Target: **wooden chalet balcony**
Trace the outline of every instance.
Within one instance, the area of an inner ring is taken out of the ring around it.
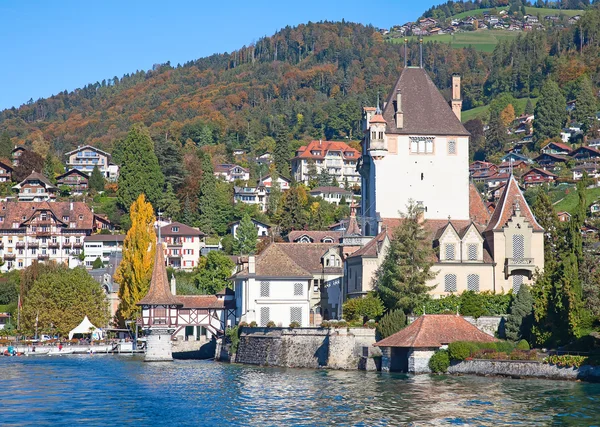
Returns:
[[[534,264],[534,258],[506,258],[504,268],[505,277],[507,280],[509,276],[514,275],[522,275],[527,276],[530,280],[533,275],[535,271],[536,267]]]
[[[37,232],[36,230],[36,235],[39,236],[49,236],[51,235],[51,231],[49,230],[38,230]]]
[[[4,254],[4,259],[7,260],[14,260],[16,258],[16,254],[14,253],[8,253]]]

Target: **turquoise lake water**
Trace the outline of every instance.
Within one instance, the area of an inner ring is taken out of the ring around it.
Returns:
[[[0,426],[48,425],[118,426],[122,425],[155,426],[400,426],[496,426],[500,425],[537,426],[545,425],[574,426],[600,425],[600,384],[535,380],[521,380],[475,377],[429,376],[406,376],[394,374],[248,367],[205,361],[180,361],[158,364],[143,363],[138,357],[96,355],[84,356],[0,358]]]

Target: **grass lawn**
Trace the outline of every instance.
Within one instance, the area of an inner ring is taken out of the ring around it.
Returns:
[[[492,52],[497,44],[502,40],[514,39],[522,32],[516,32],[501,30],[479,30],[459,33],[453,35],[447,34],[428,36],[423,38],[425,43],[431,42],[450,43],[453,48],[462,48],[471,46],[478,51]],[[403,43],[404,37],[387,39],[393,43]],[[418,40],[418,36],[410,36],[409,39],[414,40]]]
[[[554,206],[556,212],[566,211],[572,214],[574,213],[578,203],[578,192],[574,187],[561,201]],[[596,201],[600,196],[600,188],[593,188],[591,189],[586,189],[586,197],[588,205]]]
[[[584,12],[583,10],[567,9],[540,8],[531,7],[526,7],[526,13],[532,15],[536,16],[538,15],[542,17],[542,18],[546,16],[554,15],[558,16],[563,15],[570,17],[578,15],[582,15]]]
[[[462,111],[461,118],[463,123],[468,121],[472,119],[479,118],[485,121],[488,117],[489,111],[489,105],[485,105],[468,110]],[[517,112],[521,112],[525,109],[527,102],[528,98],[521,98],[517,100],[516,105],[513,106]],[[532,98],[531,100],[535,108],[537,102],[537,98]]]

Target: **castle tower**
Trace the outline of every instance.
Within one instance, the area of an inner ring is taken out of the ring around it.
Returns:
[[[462,101],[461,94],[461,77],[457,74],[453,74],[452,79],[452,110],[458,119],[461,120]]]
[[[183,306],[171,292],[165,265],[164,252],[163,243],[157,243],[154,265],[150,286],[147,295],[137,304],[142,306],[142,324],[147,336],[147,348],[145,358],[145,362],[166,361],[172,361],[172,346],[171,337],[177,326],[177,321],[178,307]]]

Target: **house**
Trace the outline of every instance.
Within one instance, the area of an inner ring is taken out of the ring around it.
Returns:
[[[508,163],[512,162],[514,163],[522,161],[528,164],[533,164],[534,162],[533,160],[526,156],[525,155],[513,152],[509,152],[511,153],[507,153],[501,160],[501,163]]]
[[[0,257],[5,261],[0,270],[4,272],[14,269],[21,269],[29,266],[35,261],[52,261],[72,267],[80,264],[78,257],[84,248],[84,238],[91,235],[94,231],[98,230],[93,213],[84,202],[11,202],[0,203]]]
[[[333,204],[338,205],[344,200],[348,203],[350,198],[352,197],[352,192],[339,187],[331,186],[325,186],[321,187],[317,187],[310,191],[309,193],[311,196],[321,198],[326,201]]]
[[[307,184],[324,170],[342,186],[346,181],[351,186],[360,186],[360,174],[355,170],[360,156],[359,152],[344,142],[315,140],[304,146],[300,147],[297,151],[295,156],[291,161],[292,174],[295,180]]]
[[[530,167],[529,163],[524,161],[521,160],[517,161],[502,162],[498,167],[498,174],[504,174],[516,172],[522,172],[526,170]]]
[[[552,168],[558,165],[558,164],[562,164],[566,163],[569,159],[565,156],[558,155],[547,153],[543,153],[534,159],[537,164],[543,168]]]
[[[0,182],[8,182],[12,180],[12,177],[13,167],[6,162],[0,160]]]
[[[470,176],[473,182],[483,182],[487,179],[494,175],[498,173],[498,166],[494,164],[489,162],[480,161],[476,161],[470,164],[469,169]]]
[[[600,203],[596,202],[590,205],[590,212],[592,216],[597,216],[600,212]]]
[[[564,211],[562,212],[558,212],[557,215],[559,221],[562,222],[566,222],[570,221],[571,217],[571,214],[568,212]]]
[[[537,168],[532,168],[521,177],[525,187],[538,186],[540,185],[554,183],[558,177],[554,174],[546,170]]]
[[[254,219],[252,221],[256,228],[258,233],[259,237],[269,236],[269,232],[271,228],[269,225]],[[230,224],[230,231],[234,238],[237,236],[237,230],[239,226],[241,221],[239,220]]]
[[[189,271],[198,266],[198,262],[204,243],[205,234],[198,229],[179,222],[172,222],[159,228],[159,235],[162,236],[164,243],[165,257],[167,261],[167,265],[176,269],[187,270]]]
[[[525,15],[524,18],[525,22],[529,24],[535,24],[539,23],[539,20],[537,16],[531,15]]]
[[[270,189],[273,185],[273,180],[271,176],[272,175],[267,175],[258,180],[258,186],[263,186],[268,189]],[[284,190],[288,190],[290,188],[291,182],[289,179],[279,176],[277,179],[277,183],[279,184],[279,188],[284,191]]]
[[[90,176],[95,166],[97,166],[99,170],[106,179],[112,181],[116,181],[118,178],[118,166],[111,163],[111,154],[90,145],[83,146],[78,146],[78,148],[64,154],[67,156],[67,170],[74,169],[80,170]]]
[[[242,181],[248,181],[250,178],[249,170],[242,167],[238,165],[232,164],[219,164],[215,166],[214,175],[223,179],[228,182],[233,182],[237,180]]]
[[[268,152],[256,157],[256,159],[255,159],[258,164],[264,164],[268,165],[272,163],[272,154]]]
[[[11,158],[13,167],[17,167],[19,164],[19,159],[22,154],[26,151],[28,151],[22,146],[15,146],[15,147],[11,152]]]
[[[448,344],[458,341],[483,342],[496,342],[495,338],[483,332],[460,316],[447,314],[431,315],[427,314],[419,317],[408,326],[396,333],[374,344],[382,349],[382,371],[393,371],[406,372],[415,374],[430,373],[429,360],[438,349],[445,348]]]
[[[587,174],[591,178],[596,178],[600,176],[600,167],[598,163],[583,163],[576,166],[571,169],[573,174],[573,180],[577,181],[582,179],[584,174]]]
[[[51,183],[45,176],[37,172],[33,171],[30,175],[21,182],[12,187],[12,189],[18,192],[18,200],[21,202],[34,202],[51,201],[55,199],[58,188]]]
[[[64,186],[69,187],[72,193],[80,193],[88,191],[89,176],[85,173],[77,169],[72,169],[67,172],[57,177],[57,186],[59,187]]]
[[[550,142],[542,148],[541,151],[543,153],[566,156],[572,151],[571,147],[565,143]]]
[[[111,318],[115,316],[120,302],[119,295],[118,297],[120,284],[115,279],[116,273],[122,260],[122,251],[115,251],[110,253],[107,260],[102,268],[88,270],[88,272],[102,287],[107,297],[109,304]]]
[[[600,151],[595,148],[587,146],[582,146],[572,151],[569,155],[572,159],[579,160],[583,160],[596,159],[600,158]]]
[[[95,260],[99,257],[104,265],[108,265],[109,259],[113,254],[122,252],[123,245],[126,235],[124,234],[95,234],[84,237],[83,251],[85,256],[84,261],[85,268],[91,269]]]
[[[234,186],[234,203],[241,203],[253,205],[257,205],[262,212],[266,212],[268,207],[268,196],[267,187],[261,185],[254,187],[255,186],[250,187],[248,186],[242,187]]]
[[[510,175],[511,175],[509,171],[502,173],[499,172],[495,174],[484,180],[486,187],[490,192],[509,181]]]

